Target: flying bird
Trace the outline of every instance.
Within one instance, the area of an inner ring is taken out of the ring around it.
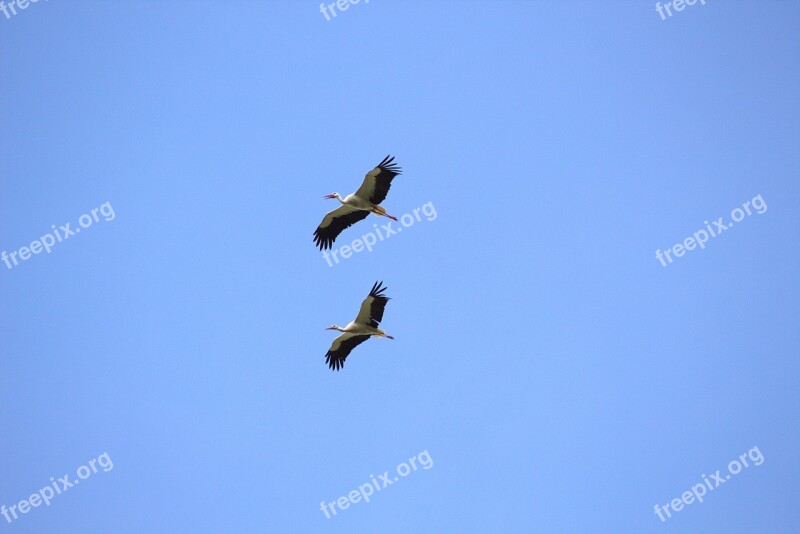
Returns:
[[[331,370],[338,370],[342,368],[347,357],[354,348],[368,339],[372,336],[394,339],[378,326],[383,317],[385,305],[391,299],[383,294],[387,287],[382,287],[382,282],[376,282],[368,296],[362,303],[356,319],[343,328],[334,324],[325,330],[338,330],[344,333],[334,340],[326,355],[326,362]]]
[[[362,220],[372,213],[379,216],[385,216],[397,222],[397,218],[389,214],[379,204],[384,201],[390,189],[392,180],[401,173],[401,169],[394,162],[394,157],[387,156],[380,164],[366,174],[362,184],[357,191],[343,199],[337,192],[323,196],[327,199],[336,198],[342,205],[326,214],[319,226],[314,233],[315,244],[322,250],[329,249],[338,235],[345,229]]]

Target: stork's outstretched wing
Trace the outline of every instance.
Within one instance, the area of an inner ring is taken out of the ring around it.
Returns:
[[[367,298],[362,303],[359,312],[355,320],[358,323],[367,324],[376,329],[383,317],[385,307],[390,298],[383,295],[383,292],[388,288],[382,287],[382,282],[376,282]]]
[[[314,242],[321,250],[330,249],[336,238],[343,230],[364,219],[369,215],[370,211],[359,210],[347,204],[343,204],[334,210],[325,215],[321,223],[314,233]]]
[[[371,337],[368,335],[358,335],[349,333],[345,333],[335,338],[326,356],[326,362],[331,370],[340,370],[343,366],[346,358],[354,348]]]
[[[401,169],[394,162],[394,157],[387,156],[380,164],[367,173],[362,184],[355,194],[362,199],[367,199],[372,203],[377,205],[384,201],[390,189],[392,180],[401,173]]]

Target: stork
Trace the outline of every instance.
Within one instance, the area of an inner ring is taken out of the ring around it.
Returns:
[[[364,219],[371,213],[397,221],[396,217],[388,214],[379,204],[385,200],[394,178],[402,172],[394,162],[394,157],[387,156],[380,164],[366,174],[362,184],[357,191],[343,199],[337,192],[324,196],[325,199],[337,199],[342,205],[326,214],[319,226],[314,233],[315,244],[322,250],[330,248],[336,238],[343,230]]]
[[[372,336],[394,339],[378,326],[383,316],[386,303],[391,299],[383,294],[387,287],[382,287],[382,282],[375,282],[368,296],[362,303],[356,319],[343,328],[334,324],[325,330],[335,330],[344,333],[334,340],[326,355],[326,362],[331,370],[338,370],[342,368],[347,357],[354,348],[368,339]]]

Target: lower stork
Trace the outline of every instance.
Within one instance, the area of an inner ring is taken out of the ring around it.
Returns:
[[[343,366],[346,358],[354,348],[371,337],[385,337],[393,340],[394,338],[378,327],[383,316],[386,303],[391,299],[383,294],[387,287],[382,287],[382,282],[376,282],[368,296],[362,303],[356,319],[343,328],[334,324],[325,330],[338,330],[344,333],[335,339],[326,355],[326,362],[332,370],[340,370]]]

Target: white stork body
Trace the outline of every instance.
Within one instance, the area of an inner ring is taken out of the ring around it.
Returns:
[[[371,213],[380,216],[385,216],[397,222],[397,217],[388,214],[380,204],[386,197],[395,176],[401,174],[400,168],[393,162],[395,158],[387,156],[380,164],[366,174],[362,184],[357,191],[343,198],[337,192],[323,197],[327,199],[336,198],[342,205],[326,215],[314,233],[314,241],[321,250],[330,248],[338,235],[345,229],[365,218]]]
[[[370,326],[370,325],[352,321],[348,325],[341,329],[335,329],[341,332],[356,335],[363,335],[391,337],[392,336],[387,336],[384,330]]]
[[[343,199],[341,197],[337,192],[332,195],[344,205],[349,206],[357,210],[368,211],[373,212],[383,210],[380,206],[372,203],[368,200],[361,198],[355,193],[349,195]]]
[[[387,289],[382,287],[382,282],[376,282],[367,298],[363,301],[356,319],[343,328],[336,325],[327,328],[327,330],[336,330],[344,333],[335,339],[326,355],[326,362],[332,370],[338,370],[342,368],[347,357],[354,348],[371,337],[385,337],[389,339],[395,339],[378,327],[383,315],[386,304],[390,299],[382,293]]]

